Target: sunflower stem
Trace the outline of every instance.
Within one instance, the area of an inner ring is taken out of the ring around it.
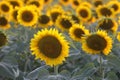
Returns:
[[[54,72],[57,76],[58,72],[58,67],[60,66],[54,66]]]
[[[104,77],[104,75],[102,63],[102,54],[100,54],[99,58],[100,56],[99,60],[100,58],[100,74],[103,79]]]

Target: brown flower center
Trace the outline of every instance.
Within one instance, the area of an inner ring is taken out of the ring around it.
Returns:
[[[39,23],[46,24],[50,21],[50,18],[46,15],[41,15],[38,20]]]
[[[51,17],[53,22],[55,22],[57,18],[60,14],[59,12],[53,12],[55,13],[51,13]]]
[[[99,28],[103,29],[104,30],[110,30],[114,25],[113,21],[110,19],[106,19],[101,23],[101,20],[100,22],[101,24],[99,24]]]
[[[39,43],[38,44],[40,52],[41,52],[46,56],[50,58],[56,58],[60,56],[58,55],[60,55],[62,50],[62,46],[58,39],[56,39],[56,37],[48,35],[44,37],[39,41]]]
[[[77,6],[79,5],[79,2],[75,0],[74,2],[73,0],[73,4]]]
[[[5,4],[3,4],[2,3],[1,8],[4,12],[8,12],[9,11],[9,7]]]
[[[6,18],[4,17],[0,17],[0,26],[5,26],[8,22]]]
[[[29,22],[33,20],[33,14],[29,11],[24,11],[22,14],[22,20],[26,22]]]
[[[78,28],[79,29],[75,29],[74,34],[77,38],[81,38],[83,36],[84,32],[84,31]]]
[[[107,45],[107,43],[105,39],[99,35],[95,34],[96,35],[92,35],[87,38],[86,43],[87,41],[87,46],[92,49],[97,51],[101,51],[104,50]]]
[[[72,23],[70,22],[71,21],[63,18],[60,23],[62,26],[63,27],[67,29],[69,29],[72,25]]]
[[[72,14],[72,18],[76,23],[80,23],[80,20],[77,16],[73,15]]]
[[[115,4],[113,4],[112,7],[116,12],[118,10],[118,6]]]
[[[10,3],[13,7],[14,9],[16,6],[20,6],[18,2],[16,1],[10,1]]]
[[[84,9],[83,9],[79,11],[80,16],[82,16],[84,18],[88,17],[88,11],[87,11]]]
[[[34,5],[38,7],[40,6],[39,2],[37,1],[33,1],[29,3],[33,5]]]
[[[94,3],[95,7],[99,7],[98,6],[103,4],[102,1],[95,1]]]
[[[111,10],[107,8],[102,8],[100,11],[103,16],[111,16],[112,14]]]
[[[13,18],[17,21],[18,10],[15,10],[13,13]]]

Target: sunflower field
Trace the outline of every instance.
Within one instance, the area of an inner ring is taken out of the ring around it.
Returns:
[[[120,27],[119,29],[120,23],[120,0],[0,0],[0,80],[120,80]]]

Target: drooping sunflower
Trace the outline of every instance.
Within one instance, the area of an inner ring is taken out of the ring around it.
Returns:
[[[82,37],[85,35],[89,34],[89,31],[86,29],[85,28],[83,25],[75,24],[69,29],[69,32],[70,36],[73,40],[78,41],[82,41]]]
[[[99,30],[95,33],[93,33],[85,36],[83,41],[82,44],[82,49],[87,53],[91,54],[95,54],[104,53],[102,54],[107,55],[111,52],[112,46],[112,42],[113,44],[112,38],[109,36],[108,35],[106,32],[101,30],[100,32]]]
[[[84,6],[82,6],[80,5],[76,10],[76,12],[78,16],[78,18],[79,16],[81,20],[84,21],[88,21],[92,16],[92,12],[88,7]]]
[[[65,39],[65,37],[61,34],[63,33],[59,33],[58,30],[54,29],[46,30],[48,29],[44,29],[40,31],[36,34],[35,34],[33,39],[31,39],[30,48],[32,52],[33,55],[35,55],[36,59],[40,59],[46,62],[47,65],[54,66],[64,63],[62,62],[65,61],[65,57],[68,57],[69,53],[69,47],[68,43]]]
[[[0,30],[0,47],[4,47],[2,46],[6,45],[7,41],[7,39],[6,35],[2,32]]]
[[[55,25],[60,28],[60,29],[64,31],[65,29],[67,31],[73,26],[74,22],[71,18],[71,17],[66,15],[62,15],[58,17],[56,21],[56,24]]]
[[[17,19],[19,23],[25,26],[32,26],[36,24],[38,19],[38,13],[34,10],[30,8],[32,7],[26,6],[24,7],[23,7],[19,9]]]
[[[63,6],[68,6],[66,5],[70,4],[70,0],[59,0],[60,4],[65,5]]]
[[[0,16],[0,29],[9,29],[10,27],[9,21],[6,17],[2,16]]]
[[[43,9],[43,0],[39,1],[40,0],[30,0],[26,3],[29,5],[35,5],[39,10],[39,11]]]
[[[51,17],[46,14],[41,14],[38,19],[38,22],[39,26],[44,28],[47,27],[51,26],[52,24],[52,23],[50,18]]]
[[[71,5],[73,9],[75,9],[80,5],[81,1],[79,0],[71,0]]]
[[[12,6],[13,8],[18,7],[23,7],[24,4],[23,3],[21,0],[8,0],[8,1]]]
[[[96,8],[101,5],[103,5],[103,4],[102,0],[94,0],[93,3]]]
[[[59,18],[57,17],[61,15],[65,12],[64,11],[60,6],[53,6],[53,8],[48,10],[47,11],[47,15],[51,17],[52,22],[55,23],[57,18]]]
[[[4,15],[9,15],[10,11],[11,13],[12,7],[9,3],[8,1],[1,1],[0,4],[0,13]]]
[[[16,8],[12,10],[10,16],[10,20],[16,23],[18,22],[17,17],[19,8],[18,7],[14,7]]]
[[[117,23],[114,19],[110,18],[103,18],[98,21],[98,25],[97,28],[108,31],[116,32],[118,28],[118,24]]]
[[[96,10],[97,14],[99,18],[104,16],[107,17],[114,17],[114,13],[115,14],[113,9],[111,8],[107,8],[109,7],[105,5],[101,5],[97,7]]]
[[[113,9],[116,15],[117,14],[118,14],[120,10],[120,2],[116,0],[112,1],[109,1],[107,5],[109,6],[107,7],[113,8]]]

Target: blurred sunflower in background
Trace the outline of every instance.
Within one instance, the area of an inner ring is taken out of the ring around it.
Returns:
[[[117,39],[120,43],[120,32],[118,32],[117,35]]]
[[[71,38],[76,41],[82,41],[82,37],[85,35],[89,34],[89,30],[85,29],[85,27],[83,25],[75,24],[69,29],[69,33]]]
[[[8,1],[12,6],[13,8],[18,7],[23,7],[24,5],[23,1],[19,0],[8,0]]]
[[[71,17],[74,22],[78,24],[81,24],[81,20],[80,19],[77,15],[73,14],[72,13]]]
[[[33,55],[35,55],[36,59],[40,59],[44,61],[45,61],[46,64],[51,66],[55,66],[63,63],[64,60],[65,62],[65,58],[68,57],[69,53],[69,47],[68,43],[65,39],[65,37],[61,34],[63,33],[59,33],[58,30],[54,29],[46,30],[48,29],[42,29],[42,30],[38,32],[38,33],[33,36],[35,37],[31,39],[30,48],[32,52]]]
[[[59,3],[62,5],[66,6],[70,4],[70,0],[59,0]]]
[[[26,26],[32,26],[36,24],[38,19],[38,13],[34,10],[30,8],[32,7],[26,6],[21,8],[20,8],[18,12],[17,19],[20,24]]]
[[[78,9],[76,8],[80,5],[81,1],[82,0],[71,0],[70,4],[71,2],[71,7],[74,9]]]
[[[7,40],[8,42],[6,35],[2,32],[0,30],[0,48],[4,46],[5,44],[6,46]]]
[[[79,18],[80,16],[80,19],[84,22],[85,20],[85,22],[89,20],[90,18],[91,20],[92,15],[92,11],[87,7],[86,6],[82,6],[80,5],[76,10],[76,14],[77,14]]]
[[[92,8],[92,7],[91,3],[90,3],[86,1],[82,1],[80,5],[80,6],[84,6],[90,8],[88,9]]]
[[[60,28],[60,29],[64,31],[65,29],[67,31],[73,26],[74,22],[71,18],[70,16],[62,15],[58,17],[56,21],[55,25]]]
[[[10,11],[11,13],[12,7],[9,3],[8,1],[1,1],[0,4],[0,13],[3,15],[9,15]]]
[[[93,0],[93,4],[95,7],[96,8],[101,5],[103,5],[103,1],[101,0]]]
[[[120,13],[120,2],[116,0],[114,1],[110,1],[107,3],[108,7],[113,8],[113,9],[115,13],[116,14]]]
[[[40,13],[43,8],[43,0],[39,1],[40,0],[29,0],[27,3],[27,5],[35,5],[39,10]]]
[[[93,33],[90,34],[85,36],[83,42],[82,43],[82,47],[83,51],[87,52],[85,53],[94,54],[98,54],[103,53],[101,54],[107,55],[111,52],[112,46],[112,42],[113,44],[112,38],[109,36],[108,35],[105,31],[99,30],[97,32]]]
[[[110,18],[103,18],[98,21],[98,25],[97,28],[100,29],[108,31],[116,32],[118,28],[118,24],[117,23],[114,19]]]
[[[10,28],[9,20],[5,17],[4,16],[0,16],[0,29],[5,29],[5,30]]]
[[[51,4],[53,0],[43,0],[43,4],[46,5],[50,5]]]
[[[50,18],[51,17],[46,14],[41,14],[40,16],[39,14],[38,21],[39,26],[43,28],[51,26],[52,24],[52,23]]]
[[[48,11],[47,9],[47,15],[50,16],[51,19],[53,23],[55,23],[57,18],[59,18],[57,17],[61,15],[65,12],[64,11],[61,6],[54,6],[54,7],[49,9]]]
[[[10,16],[10,20],[16,23],[18,22],[17,17],[19,8],[18,7],[14,7],[16,8],[12,10]]]
[[[101,5],[97,7],[96,10],[98,17],[98,18],[103,17],[114,17],[114,13],[115,14],[113,9],[108,7],[109,6],[103,5]]]

